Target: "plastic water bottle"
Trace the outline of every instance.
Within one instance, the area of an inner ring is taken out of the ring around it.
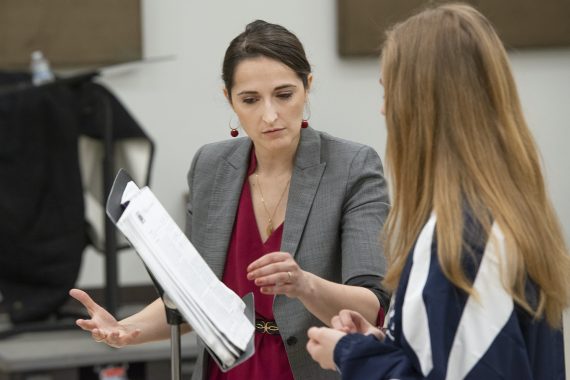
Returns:
[[[32,83],[36,86],[54,81],[55,78],[53,72],[51,71],[50,64],[41,51],[34,51],[31,55],[31,61],[30,68],[32,76]]]

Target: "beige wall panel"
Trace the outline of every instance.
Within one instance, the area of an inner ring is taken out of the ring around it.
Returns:
[[[498,31],[507,48],[532,48],[566,46],[570,46],[570,0],[474,0],[464,2],[472,4],[491,20]],[[339,54],[344,55],[376,55],[383,40],[383,33],[388,27],[412,14],[419,9],[434,1],[415,0],[337,0]]]
[[[31,51],[42,50],[55,68],[73,67],[98,66],[141,59],[142,55],[140,0],[0,0],[0,69],[28,68]]]

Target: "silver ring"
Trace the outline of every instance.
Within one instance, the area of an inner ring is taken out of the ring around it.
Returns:
[[[289,283],[292,281],[292,275],[290,271],[287,271]]]

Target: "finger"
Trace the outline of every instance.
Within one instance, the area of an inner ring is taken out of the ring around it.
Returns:
[[[314,354],[318,346],[318,344],[315,340],[311,339],[309,339],[307,343],[306,348],[309,353],[314,360]]]
[[[100,342],[105,341],[108,337],[108,335],[106,331],[99,329],[93,329],[91,332],[92,337],[96,342]]]
[[[337,315],[335,315],[331,320],[331,326],[336,329],[339,329],[343,327],[339,316]]]
[[[331,319],[331,325],[334,329],[345,332],[348,332],[348,329],[343,324],[341,318],[337,315]]]
[[[121,333],[118,331],[113,331],[110,335],[110,339],[115,342],[119,342],[121,339]]]
[[[309,338],[310,339],[314,340],[318,343],[320,341],[321,329],[323,328],[317,327],[312,327],[308,329],[307,334]]]
[[[265,255],[251,263],[247,268],[247,272],[250,272],[254,270],[265,266],[272,263],[284,261],[285,260],[291,258],[290,254],[286,252],[272,252]]]
[[[279,271],[279,272],[271,274],[266,275],[262,277],[256,278],[254,281],[255,285],[260,286],[276,286],[284,284],[291,284],[293,279],[293,275],[289,276],[288,271]]]
[[[352,318],[353,323],[355,324],[355,328],[356,328],[358,332],[363,332],[367,330],[371,327],[373,327],[361,314],[355,311],[350,311]]]
[[[92,331],[92,330],[97,328],[97,323],[96,323],[91,320],[80,319],[76,320],[76,325],[80,327],[82,329],[86,331]]]
[[[299,269],[297,263],[291,258],[289,257],[285,259],[278,261],[268,262],[264,265],[256,266],[256,268],[251,270],[247,272],[247,278],[250,280],[261,277],[265,275],[281,272],[293,271],[297,271]]]
[[[382,341],[385,339],[385,333],[380,329],[375,327],[371,327],[367,332],[366,335],[373,335],[377,338]]]
[[[141,329],[137,329],[131,333],[130,336],[130,341],[129,343],[133,341],[140,335],[142,330]]]
[[[69,295],[78,301],[86,308],[90,315],[93,315],[97,310],[97,309],[101,307],[85,292],[79,289],[72,289],[69,291]]]
[[[349,331],[356,331],[356,326],[353,319],[353,314],[349,311],[351,310],[341,310],[339,313],[339,317],[343,326]]]
[[[260,292],[263,294],[269,294],[267,295],[274,294],[272,295],[281,294],[277,292],[276,286],[266,286],[260,288]]]
[[[292,271],[296,270],[296,266],[290,262],[280,261],[282,262],[277,262],[268,264],[262,267],[260,267],[252,271],[247,274],[247,279],[251,280],[272,274],[281,272],[285,273],[288,271]]]
[[[138,329],[131,332],[121,334],[115,338],[115,345],[116,347],[120,347],[128,345],[133,343],[138,336],[140,335],[141,331],[142,330]]]
[[[290,284],[277,284],[273,286],[264,286],[260,288],[261,293],[271,295],[269,294],[278,295],[286,295],[291,298],[295,298],[296,287]]]
[[[364,318],[359,312],[352,310],[344,310],[345,313],[350,316],[353,320],[354,321],[364,320]]]
[[[320,344],[321,341],[323,337],[323,333],[324,335],[326,331],[330,329],[327,327],[312,327],[307,331],[307,335],[316,342]]]
[[[105,342],[109,345],[115,347],[120,347],[124,346],[123,340],[121,336],[121,333],[117,331],[112,331],[105,335]]]

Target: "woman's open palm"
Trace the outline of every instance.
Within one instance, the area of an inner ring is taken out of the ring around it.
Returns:
[[[136,337],[140,334],[141,330],[130,326],[119,323],[109,312],[99,305],[85,292],[79,289],[71,289],[69,295],[79,301],[86,309],[91,319],[77,319],[76,324],[84,330],[91,332],[92,338],[97,342],[104,342],[110,346],[119,348],[133,343]]]

